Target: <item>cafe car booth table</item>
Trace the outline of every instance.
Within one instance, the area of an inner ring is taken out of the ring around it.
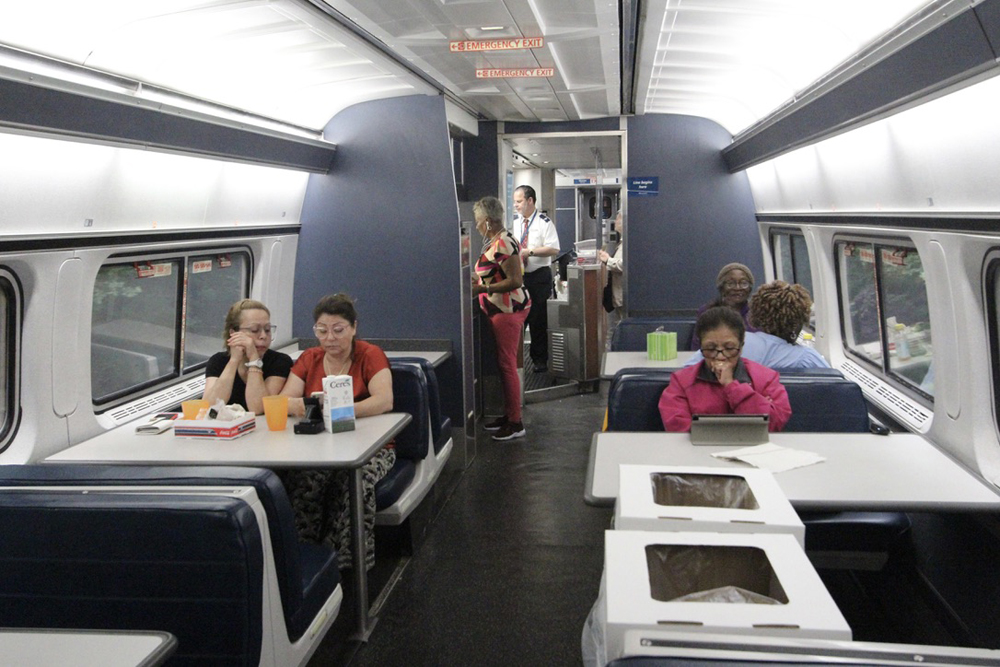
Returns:
[[[356,419],[354,431],[300,435],[293,432],[294,419],[290,419],[285,431],[268,431],[264,415],[258,416],[255,430],[237,439],[219,442],[174,437],[171,433],[152,436],[135,434],[136,421],[47,457],[46,462],[91,464],[154,465],[248,466],[277,469],[311,469],[319,468],[348,469],[352,471],[349,482],[353,563],[364,563],[364,538],[362,468],[380,449],[402,431],[412,418],[406,413],[389,413]],[[376,620],[369,617],[366,573],[356,566],[352,571],[357,623],[356,639],[367,640]]]

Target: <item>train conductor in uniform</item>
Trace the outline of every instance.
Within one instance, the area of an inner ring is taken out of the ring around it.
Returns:
[[[530,186],[523,185],[516,188],[513,194],[513,202],[517,215],[513,232],[520,241],[522,263],[524,267],[523,283],[530,296],[532,305],[526,324],[530,332],[530,355],[535,373],[547,372],[548,354],[547,331],[547,312],[546,301],[552,295],[553,281],[551,266],[553,258],[559,253],[560,247],[556,227],[550,218],[537,209],[536,191]]]

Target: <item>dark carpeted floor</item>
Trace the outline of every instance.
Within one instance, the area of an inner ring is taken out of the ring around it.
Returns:
[[[603,564],[603,531],[610,524],[611,510],[588,507],[582,499],[591,437],[600,427],[606,403],[597,393],[528,405],[524,411],[527,438],[503,443],[494,442],[480,430],[477,457],[463,475],[411,558],[393,559],[382,558],[370,577],[373,599],[391,576],[399,576],[379,613],[379,622],[365,646],[344,641],[351,601],[345,600],[338,622],[309,665],[576,665],[580,663],[580,635],[584,621],[596,597]]]

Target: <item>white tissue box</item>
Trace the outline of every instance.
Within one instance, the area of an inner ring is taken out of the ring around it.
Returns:
[[[174,420],[173,425],[174,436],[178,437],[213,440],[232,440],[243,436],[253,431],[256,426],[256,417],[254,413],[246,413],[238,419],[225,421],[220,420],[204,419],[187,420],[181,419]]]
[[[771,473],[767,471],[702,467],[620,465],[619,470],[619,491],[615,509],[615,528],[621,530],[700,531],[731,533],[786,533],[794,536],[804,549],[805,527]]]

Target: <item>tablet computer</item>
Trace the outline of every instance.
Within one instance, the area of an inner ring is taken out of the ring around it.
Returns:
[[[749,445],[762,444],[769,441],[768,424],[768,414],[694,414],[692,418],[690,435],[692,444],[697,445]]]

